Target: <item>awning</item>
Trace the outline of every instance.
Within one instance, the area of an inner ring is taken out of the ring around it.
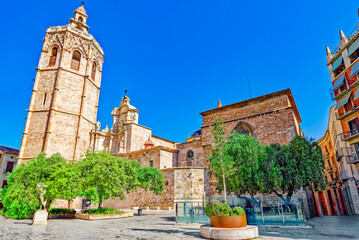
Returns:
[[[342,55],[341,55],[333,62],[332,67],[332,72],[333,72],[341,65],[343,60]]]
[[[333,91],[334,91],[339,88],[339,87],[343,85],[345,78],[345,72],[341,77],[336,80],[333,87]]]
[[[351,70],[350,77],[351,78],[359,72],[359,62],[356,63],[356,64],[352,66]]]
[[[358,90],[357,88],[354,96],[354,100],[357,100],[355,99],[359,98],[359,88]]]
[[[336,105],[335,110],[336,110],[345,105],[348,101],[351,95],[351,93],[350,93],[344,97],[339,101],[338,102]]]
[[[359,47],[359,38],[357,38],[348,48],[348,56],[352,55]]]

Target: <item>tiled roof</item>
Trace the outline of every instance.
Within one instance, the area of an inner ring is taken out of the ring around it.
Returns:
[[[0,146],[0,150],[6,153],[17,155],[19,154],[19,150],[16,149],[3,146]]]

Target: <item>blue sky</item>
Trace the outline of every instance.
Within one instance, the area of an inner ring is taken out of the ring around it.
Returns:
[[[284,89],[291,88],[303,121],[301,125],[305,134],[318,139],[325,133],[330,106],[334,104],[329,97],[330,78],[326,65],[326,45],[333,49],[339,42],[339,29],[348,35],[358,22],[358,1],[312,1],[307,0],[293,1],[183,0],[179,1],[167,0],[111,0],[103,1],[87,0],[85,8],[89,16],[88,23],[90,30],[105,52],[98,118],[104,126],[112,123],[111,110],[119,105],[126,88],[132,104],[140,110],[139,124],[153,128],[153,134],[175,141],[182,142],[195,130],[201,127],[202,119],[198,113],[216,107],[218,97],[226,105],[249,98],[247,78],[249,78],[253,97]],[[81,2],[72,0],[52,1],[14,1],[2,0],[0,4],[0,44],[1,48],[0,67],[1,94],[0,145],[19,148],[23,132],[34,79],[46,29],[51,26],[66,25]]]

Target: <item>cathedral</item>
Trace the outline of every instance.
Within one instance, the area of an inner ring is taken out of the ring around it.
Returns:
[[[130,98],[125,94],[119,106],[114,106],[112,111],[113,121],[111,127],[102,128],[97,116],[104,52],[93,36],[88,33],[87,15],[83,5],[76,10],[68,25],[52,27],[47,29],[37,71],[19,155],[19,163],[25,163],[42,152],[48,155],[59,153],[68,160],[78,160],[87,151],[107,151],[115,156],[131,160],[137,160],[143,166],[157,168],[164,174],[166,187],[163,196],[157,196],[150,192],[129,193],[126,200],[107,200],[104,205],[110,207],[124,208],[133,206],[150,207],[156,206],[171,207],[177,201],[188,198],[197,199],[218,194],[215,189],[216,179],[208,176],[206,159],[210,156],[214,147],[214,141],[211,131],[211,126],[217,115],[223,120],[226,137],[234,131],[254,136],[257,140],[266,145],[273,143],[288,144],[296,134],[302,135],[300,116],[290,89],[280,91],[224,106],[219,101],[216,108],[201,112],[203,119],[202,125],[182,143],[174,142],[152,134],[152,129],[139,123],[139,110],[130,104]]]

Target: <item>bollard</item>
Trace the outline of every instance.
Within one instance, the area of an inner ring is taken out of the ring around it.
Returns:
[[[138,216],[142,216],[142,209],[140,207],[138,210]]]

